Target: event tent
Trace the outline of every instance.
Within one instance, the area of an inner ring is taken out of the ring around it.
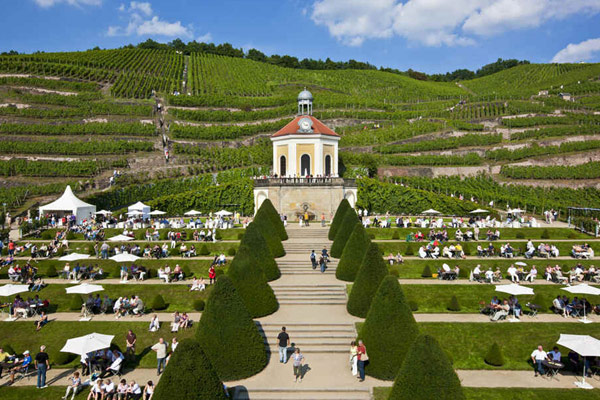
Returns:
[[[39,207],[39,215],[41,216],[47,213],[58,213],[75,215],[78,223],[80,223],[85,219],[89,218],[96,213],[96,206],[86,203],[79,199],[74,195],[70,186],[68,185],[60,198],[49,204]]]
[[[140,213],[141,214],[143,219],[149,219],[149,216],[151,208],[141,202],[138,202],[128,207],[128,214],[131,215],[135,214],[136,211]]]

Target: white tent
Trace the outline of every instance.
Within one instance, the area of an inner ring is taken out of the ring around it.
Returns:
[[[476,209],[472,211],[469,212],[472,214],[485,213],[489,213],[489,211],[484,209]]]
[[[166,212],[158,210],[155,210],[151,212],[148,214],[152,216],[161,215],[165,215],[166,213]]]
[[[586,374],[585,363],[585,357],[596,357],[600,356],[600,340],[597,339],[588,335],[560,334],[557,344],[565,347],[576,352],[584,358],[584,364],[583,377],[582,381],[575,382],[575,385],[584,389],[593,389],[593,386],[585,381]]]
[[[142,216],[143,219],[149,219],[149,216],[151,208],[141,202],[138,202],[128,207],[128,213],[129,215],[133,215],[135,211],[139,212]]]
[[[75,261],[80,260],[87,259],[91,256],[87,254],[71,253],[71,254],[64,256],[60,257],[59,260],[60,261]]]
[[[202,213],[198,211],[194,210],[191,210],[187,212],[183,215],[190,216],[194,216],[201,215]]]
[[[68,185],[60,198],[49,204],[39,207],[39,215],[41,216],[47,213],[56,212],[68,213],[76,216],[77,223],[79,223],[88,218],[96,213],[96,206],[86,203],[79,199],[74,195],[70,186]]]
[[[121,253],[108,258],[111,260],[118,262],[134,262],[140,258],[140,257],[127,253]]]
[[[119,235],[109,238],[108,240],[113,242],[117,242],[134,240],[134,238],[120,234]]]
[[[223,217],[221,216],[229,216],[233,215],[233,213],[226,210],[221,210],[217,212],[214,214],[217,216]]]
[[[582,283],[574,286],[565,287],[560,289],[570,292],[570,293],[577,294],[596,295],[594,296],[600,295],[600,289],[594,286],[590,286],[586,283]],[[584,314],[582,319],[579,319],[579,321],[585,323],[590,323],[594,321],[587,319],[586,310],[584,306],[583,310]]]
[[[433,209],[429,209],[424,211],[420,214],[426,215],[431,214],[442,214],[438,211]]]

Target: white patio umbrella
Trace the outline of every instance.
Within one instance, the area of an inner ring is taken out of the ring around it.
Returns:
[[[522,266],[527,266],[527,264],[525,262],[519,261],[515,263],[515,265]]]
[[[561,289],[569,292],[575,294],[598,295],[600,295],[600,290],[599,288],[585,284],[580,284],[573,286],[561,288]],[[584,315],[582,319],[579,319],[580,322],[585,323],[592,323],[593,321],[587,319],[585,307],[584,308]]]
[[[128,210],[127,215],[141,215],[144,213],[140,210],[131,210],[133,211],[129,211]]]
[[[94,214],[99,215],[109,215],[113,213],[111,212],[112,211],[102,210],[97,212]]]
[[[62,261],[75,261],[80,260],[87,259],[91,256],[87,254],[73,253],[71,253],[71,254],[64,256],[61,257],[57,260]]]
[[[420,214],[425,214],[423,215],[430,214],[442,214],[438,211],[433,209],[429,209],[424,211]]]
[[[561,334],[557,344],[565,347],[575,352],[584,357],[584,362],[583,379],[574,383],[577,387],[585,389],[593,389],[593,386],[585,381],[586,374],[585,365],[585,357],[595,357],[600,356],[600,340],[597,339],[588,335],[583,335]]]
[[[183,215],[190,216],[195,216],[203,214],[199,211],[193,210],[191,210],[187,212]]]
[[[124,235],[120,234],[118,235],[110,238],[107,240],[114,242],[129,241],[134,239],[134,238]]]
[[[221,210],[217,212],[216,211],[215,215],[220,216],[229,216],[233,215],[233,213],[226,210]]]
[[[527,211],[521,209],[515,208],[516,209],[512,209],[507,212],[514,213],[522,213]]]
[[[29,289],[28,285],[23,285],[5,284],[7,285],[0,286],[0,296],[8,297],[17,294],[28,291]]]
[[[117,262],[134,262],[141,258],[139,257],[129,253],[121,253],[116,255],[109,258],[109,259],[114,261]]]
[[[516,284],[509,284],[505,285],[496,285],[495,291],[505,293],[516,296],[519,295],[533,295],[535,291],[531,288],[527,287]],[[516,322],[520,321],[516,318],[516,312],[513,307],[513,318],[507,320],[512,322]]]
[[[88,294],[99,291],[103,291],[105,289],[100,285],[84,283],[79,285],[66,288],[66,293],[69,294]]]
[[[166,214],[166,212],[158,210],[155,210],[151,212],[148,214],[153,216],[157,215],[162,215]]]
[[[489,211],[488,210],[480,209],[476,209],[472,211],[469,212],[473,214],[482,213],[489,213]]]
[[[71,339],[68,339],[66,343],[60,351],[80,355],[80,356],[90,352],[109,348],[114,337],[114,335],[108,335],[96,333],[92,333],[84,336]]]

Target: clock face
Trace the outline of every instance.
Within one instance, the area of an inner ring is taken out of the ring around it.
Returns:
[[[311,130],[312,122],[311,120],[307,118],[304,118],[299,121],[299,123],[300,129],[304,131],[309,131]]]

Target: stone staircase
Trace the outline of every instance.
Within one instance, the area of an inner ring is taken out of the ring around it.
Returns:
[[[251,390],[251,396],[247,393],[236,393],[235,400],[274,400],[278,399],[287,400],[366,400],[372,399],[368,388],[334,388],[330,389],[324,388],[299,387],[293,389],[283,388],[257,388]]]
[[[291,285],[277,285],[273,284],[272,287],[280,305],[293,304],[309,305],[314,304],[323,305],[346,304],[346,289],[345,285],[327,284],[309,285],[305,284]]]
[[[302,353],[348,353],[351,341],[356,338],[356,332],[353,324],[335,323],[331,324],[285,324],[286,329],[290,336],[292,347],[299,347]],[[272,353],[278,353],[278,346],[276,338],[281,330],[282,325],[273,323],[267,323],[259,325],[268,341],[270,349]]]

